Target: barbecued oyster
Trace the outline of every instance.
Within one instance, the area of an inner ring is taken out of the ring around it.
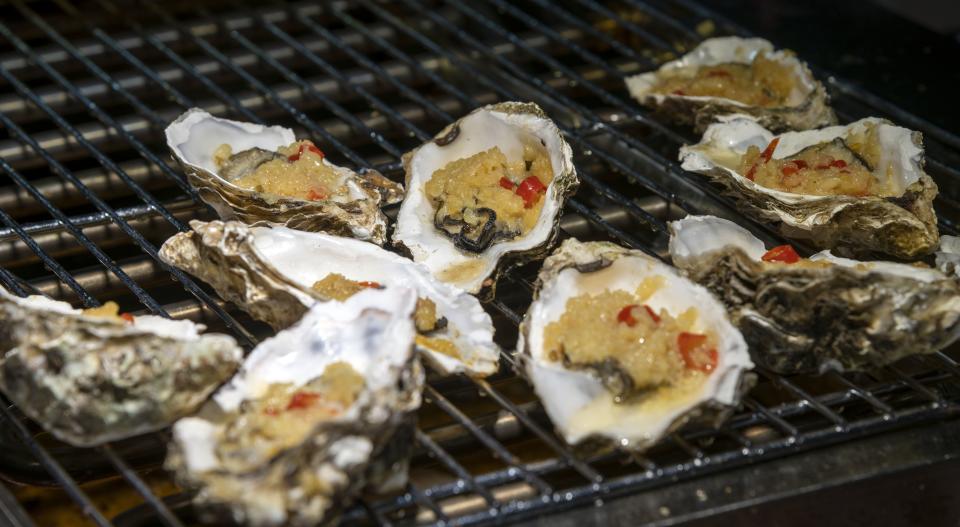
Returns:
[[[394,242],[409,251],[415,261],[422,263],[437,277],[472,293],[495,283],[498,264],[503,257],[532,258],[545,254],[556,237],[557,226],[564,201],[577,187],[577,179],[571,151],[554,123],[533,103],[506,102],[479,108],[446,128],[432,140],[403,156],[408,192],[398,215]]]
[[[692,51],[679,59],[666,63],[658,70],[628,77],[625,82],[631,95],[644,105],[652,106],[683,124],[692,124],[697,131],[702,131],[720,116],[732,114],[746,114],[758,120],[763,126],[776,131],[811,129],[835,124],[837,119],[828,104],[828,96],[822,84],[815,79],[809,69],[788,50],[774,51],[772,43],[758,38],[722,37],[705,40]]]
[[[493,340],[493,323],[476,298],[436,279],[421,265],[369,243],[317,233],[302,232],[280,227],[252,227],[236,222],[205,222],[192,221],[192,231],[175,235],[162,246],[160,254],[164,260],[210,283],[221,297],[242,307],[253,316],[270,324],[276,329],[286,328],[298,320],[315,301],[341,301],[366,288],[410,287],[420,295],[416,312],[418,335],[415,341],[431,364],[444,373],[465,372],[473,376],[484,376],[494,373],[498,368],[499,351]]]
[[[932,204],[938,187],[924,171],[921,134],[875,118],[863,119],[846,126],[836,126],[813,131],[787,133],[775,136],[750,119],[734,118],[726,122],[711,125],[699,144],[680,148],[680,158],[684,169],[704,174],[728,189],[745,211],[764,221],[780,221],[784,236],[809,239],[820,248],[835,249],[838,254],[869,257],[881,253],[904,259],[916,259],[934,250],[938,243],[937,221]]]
[[[266,126],[217,118],[202,110],[194,108],[187,111],[166,128],[166,137],[169,148],[204,201],[211,205],[223,220],[236,219],[247,223],[281,225],[300,230],[325,232],[367,240],[382,245],[386,239],[386,220],[379,207],[402,200],[403,188],[372,169],[361,174],[329,162],[321,151],[308,140],[297,141],[292,130],[278,126]]]
[[[153,316],[118,315],[116,304],[110,302],[99,308],[83,310],[41,296],[15,297],[0,288],[0,389],[27,415],[59,439],[76,446],[91,446],[163,428],[175,420],[194,411],[213,390],[233,374],[242,357],[242,351],[231,337],[218,334],[199,335],[204,326],[185,321],[175,321]]]
[[[674,264],[720,297],[750,344],[754,359],[774,370],[783,373],[834,370],[863,369],[888,364],[908,355],[935,352],[960,337],[960,286],[941,272],[923,265],[885,262],[863,262],[836,257],[825,251],[803,260],[788,244],[767,251],[763,243],[746,230],[730,221],[708,216],[699,216],[671,222],[670,250]]]
[[[722,419],[753,380],[745,371],[752,367],[744,339],[728,320],[723,307],[702,287],[688,281],[670,267],[642,253],[604,242],[583,242],[568,239],[545,262],[539,276],[534,300],[523,321],[517,347],[526,373],[554,424],[569,443],[575,444],[592,437],[610,440],[626,448],[641,450],[653,444],[666,433],[708,409]]]
[[[415,291],[398,287],[380,291],[364,291],[342,303],[315,303],[299,323],[256,346],[233,381],[221,389],[197,416],[182,419],[173,426],[173,439],[166,465],[184,486],[199,490],[194,501],[205,511],[216,513],[227,509],[237,523],[260,526],[287,525],[313,525],[333,519],[365,485],[370,462],[387,448],[395,433],[412,420],[420,402],[423,374],[413,354],[414,329],[412,314],[416,299]]]

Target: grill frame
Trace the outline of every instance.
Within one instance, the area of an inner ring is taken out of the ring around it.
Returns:
[[[446,106],[469,108],[488,102],[462,87],[464,73],[500,99],[536,99],[557,121],[572,147],[618,172],[633,188],[654,194],[642,203],[606,182],[595,170],[580,170],[591,201],[617,205],[630,226],[606,221],[604,214],[588,201],[571,199],[567,212],[573,214],[562,225],[568,233],[575,232],[577,218],[624,244],[662,258],[664,217],[649,212],[660,200],[688,211],[734,216],[769,243],[779,239],[768,227],[747,221],[735,213],[730,201],[699,177],[681,171],[677,164],[629,132],[637,126],[675,143],[691,140],[616,93],[543,50],[551,45],[560,46],[613,77],[626,74],[569,37],[571,30],[605,39],[605,44],[644,69],[653,63],[604,32],[578,19],[565,7],[553,15],[570,24],[565,35],[506,1],[489,0],[488,4],[502,11],[497,17],[459,0],[443,4],[446,13],[477,24],[502,43],[498,48],[451,22],[422,0],[402,0],[401,5],[429,22],[442,38],[415,29],[412,24],[369,0],[360,0],[363,12],[383,23],[372,30],[350,14],[352,7],[339,1],[318,9],[315,6],[297,6],[291,12],[331,16],[359,36],[355,42],[312,21],[299,20],[315,37],[316,49],[335,50],[374,80],[363,83],[301,43],[270,19],[295,18],[280,8],[201,25],[214,28],[202,35],[213,35],[239,47],[261,68],[270,68],[383,151],[362,155],[343,138],[298,109],[277,89],[261,81],[203,37],[181,29],[161,31],[182,35],[163,40],[146,31],[140,39],[182,71],[182,78],[193,77],[232,114],[256,122],[263,120],[249,108],[271,105],[355,166],[370,167],[395,177],[401,172],[396,159],[403,150],[326,92],[273,57],[240,30],[258,25],[335,81],[337,88],[383,114],[386,123],[405,128],[417,141],[466,112],[452,113],[410,87],[358,49],[363,44],[408,67],[409,78],[426,78],[456,104]],[[673,449],[687,454],[683,462],[668,466],[638,455],[635,473],[607,479],[596,466],[619,453],[586,460],[551,433],[549,426],[498,390],[514,360],[505,354],[505,369],[496,379],[430,384],[424,396],[469,436],[507,464],[504,469],[474,475],[440,443],[419,429],[416,443],[456,477],[444,485],[420,488],[412,483],[402,495],[377,502],[365,502],[347,514],[348,520],[390,523],[392,512],[412,508],[431,512],[435,523],[477,524],[556,511],[885,431],[955,417],[960,412],[960,394],[944,394],[939,387],[960,385],[958,364],[944,352],[914,362],[934,365],[926,374],[903,371],[899,365],[883,369],[885,380],[869,387],[847,375],[828,375],[841,389],[815,396],[793,379],[758,371],[765,383],[789,394],[794,399],[777,407],[746,397],[746,408],[714,434],[728,435],[741,449],[710,455],[697,443],[707,431],[685,429],[669,437]],[[34,238],[48,233],[68,233],[151,313],[184,315],[193,308],[178,304],[175,311],[154,296],[82,229],[107,224],[127,237],[243,343],[251,346],[257,338],[218,300],[188,276],[157,261],[156,248],[131,222],[142,217],[165,221],[176,230],[186,230],[184,218],[200,207],[197,195],[141,136],[126,130],[163,126],[168,122],[39,18],[24,17],[76,62],[131,106],[145,124],[121,124],[1,22],[0,36],[15,45],[22,68],[11,58],[0,69],[0,77],[130,190],[143,205],[114,207],[19,124],[0,111],[0,122],[25,152],[34,152],[98,211],[70,216],[34,185],[13,163],[23,164],[24,155],[10,162],[0,156],[0,169],[54,219],[22,223],[0,207],[0,240],[20,240],[61,284],[54,296],[62,296],[64,288],[85,306],[97,305],[96,296]],[[163,202],[89,138],[89,129],[79,130],[15,73],[28,70],[28,61],[183,193],[178,202]],[[536,463],[525,462],[491,432],[460,409],[444,387],[480,391],[555,454]],[[12,424],[12,431],[95,525],[112,525],[48,448],[33,439],[34,433],[6,399],[0,398],[0,417]],[[815,71],[831,91],[922,131],[936,142],[933,152],[960,156],[960,138],[824,71]],[[684,37],[700,38],[686,23],[665,11],[681,7],[694,17],[718,21],[727,33],[746,35],[747,32],[691,0],[622,1]],[[182,525],[163,500],[159,499],[126,458],[121,444],[96,448],[117,474],[143,497],[147,507],[165,525]],[[185,40],[203,52],[208,64],[230,73],[260,93],[259,105],[249,105],[221,88],[167,44]],[[165,91],[181,107],[195,102],[103,30],[88,26],[104,53],[114,53]],[[577,0],[575,4],[614,23],[632,38],[639,37],[654,45],[672,47],[666,40],[593,0]],[[429,68],[376,33],[382,26],[432,54],[448,67]],[[440,502],[450,497],[475,493],[485,506],[466,515],[448,516]],[[386,94],[417,103],[423,118],[413,120],[384,100],[379,83],[394,88]],[[538,490],[533,497],[505,502],[494,495],[503,485],[521,482]],[[0,266],[0,283],[18,295],[30,292],[39,282],[27,282]],[[558,72],[562,82],[525,75],[521,54]],[[500,295],[487,305],[515,325],[521,318],[512,301]],[[757,423],[780,430],[776,441],[751,441],[741,431]],[[581,96],[570,95],[572,81],[600,101],[617,119],[599,115]],[[876,414],[851,421],[833,408],[859,402]],[[939,181],[960,178],[956,170],[931,158],[928,167]],[[558,488],[545,481],[561,471],[575,473],[582,484]],[[890,393],[911,395],[929,401],[896,408],[884,400]],[[145,3],[166,26],[180,27],[165,8]],[[530,274],[514,273],[507,279],[529,296]],[[790,420],[808,414],[821,424],[815,430],[802,430]],[[955,235],[957,216],[942,213],[941,231]],[[938,201],[938,209],[958,210],[952,189]],[[528,29],[521,33],[504,26],[509,19]],[[30,5],[12,2],[21,15],[30,11]],[[551,8],[547,0],[530,0],[540,8]],[[651,232],[627,233],[628,228],[645,227]]]

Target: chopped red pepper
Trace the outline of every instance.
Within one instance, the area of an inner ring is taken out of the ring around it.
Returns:
[[[764,163],[768,162],[772,157],[773,153],[779,142],[779,137],[775,137],[766,147],[760,156],[758,161],[762,161]],[[755,162],[748,171],[745,177],[752,181],[756,170],[759,164]]]
[[[620,310],[617,316],[618,322],[623,323],[631,327],[636,325],[637,321],[632,314],[632,309],[638,306],[636,305],[627,305]]]
[[[731,74],[729,72],[722,70],[713,70],[708,73],[708,77],[731,77]]]
[[[546,188],[540,180],[535,176],[529,176],[522,181],[517,187],[516,192],[524,201],[524,208],[531,208],[538,200],[538,195],[546,192]]]
[[[655,323],[659,324],[661,320],[660,316],[656,314],[656,312],[651,308],[648,305],[644,304],[643,306],[651,318]]]
[[[789,162],[784,164],[781,168],[781,173],[786,176],[792,175],[797,173],[801,169],[797,165],[792,162]]]
[[[677,338],[678,347],[683,361],[686,368],[693,369],[708,373],[714,370],[718,362],[718,354],[716,348],[705,348],[707,341],[707,335],[685,332],[681,332]]]
[[[320,394],[306,391],[299,391],[294,394],[286,408],[286,410],[302,409],[307,408],[313,405],[321,398]]]
[[[361,281],[357,284],[363,287],[372,288],[376,288],[378,289],[382,287],[380,283],[372,281]]]
[[[767,262],[778,262],[790,264],[794,263],[800,260],[800,257],[792,246],[788,244],[775,247],[766,252],[760,259]]]
[[[827,169],[833,167],[837,168],[842,169],[847,167],[847,163],[842,160],[832,160],[829,162],[823,163],[815,167],[819,170]]]
[[[124,320],[129,323],[133,323],[135,319],[135,317],[130,313],[122,313],[118,316]]]
[[[512,181],[505,177],[501,177],[499,181],[499,185],[503,188],[509,190],[514,190],[515,185]]]
[[[329,197],[326,193],[319,191],[315,189],[311,188],[307,194],[307,199],[311,201],[325,200]]]
[[[299,160],[303,153],[305,149],[317,155],[321,158],[325,157],[324,153],[311,142],[307,141],[301,144],[297,153],[288,157],[288,162],[293,162]]]

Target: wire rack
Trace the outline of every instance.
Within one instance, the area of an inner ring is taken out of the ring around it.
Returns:
[[[769,243],[780,241],[773,230],[736,214],[729,200],[698,176],[683,172],[675,161],[677,146],[697,139],[640,108],[626,94],[622,80],[694,45],[712,23],[717,34],[747,34],[744,30],[688,0],[553,1],[543,0],[309,2],[0,1],[0,168],[7,178],[0,182],[0,283],[17,294],[43,294],[91,307],[113,299],[126,311],[193,319],[234,335],[249,349],[270,332],[216,296],[203,284],[157,260],[157,246],[192,219],[214,217],[169,161],[161,130],[185,108],[196,106],[240,120],[289,125],[320,144],[335,163],[376,168],[394,180],[403,180],[398,157],[471,108],[500,100],[535,100],[552,116],[573,148],[583,184],[561,218],[562,235],[588,239],[609,239],[662,258],[666,239],[665,221],[689,213],[715,214],[736,220]],[[409,486],[396,496],[365,496],[343,516],[346,524],[475,524],[514,520],[585,505],[833,443],[955,416],[960,408],[960,370],[948,353],[913,359],[867,373],[783,377],[760,369],[760,380],[734,416],[720,427],[686,426],[643,455],[571,449],[558,438],[528,385],[515,375],[513,359],[505,352],[500,372],[487,380],[428,377]],[[56,486],[93,525],[185,525],[194,521],[187,494],[158,490],[156,468],[163,459],[166,431],[83,451],[54,442],[0,397],[0,473],[11,482]],[[878,114],[925,133],[928,169],[942,189],[936,204],[943,233],[957,233],[959,137],[819,69],[842,121]],[[494,317],[499,345],[512,351],[518,324],[529,303],[537,263],[508,272],[487,308]],[[124,512],[108,511],[92,499],[89,481],[111,478],[139,496]],[[15,510],[0,518],[28,526],[31,519]]]

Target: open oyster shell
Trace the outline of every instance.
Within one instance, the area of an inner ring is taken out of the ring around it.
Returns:
[[[578,182],[570,148],[555,125],[535,103],[504,102],[477,109],[444,129],[433,140],[404,155],[407,194],[399,212],[393,242],[409,251],[414,260],[424,265],[438,278],[472,293],[478,293],[484,285],[494,286],[500,260],[507,257],[526,260],[544,256],[556,237],[559,219],[564,201],[577,188]],[[543,206],[535,226],[528,232],[518,237],[493,242],[480,252],[472,252],[459,247],[435,226],[435,208],[425,193],[425,186],[435,172],[453,162],[498,146],[509,160],[520,159],[525,141],[538,141],[546,148],[553,171],[553,179],[546,189]]]
[[[91,446],[156,430],[195,410],[213,390],[232,375],[242,359],[242,351],[231,337],[218,334],[199,335],[204,326],[187,321],[175,321],[153,316],[138,316],[131,323],[117,317],[90,316],[66,303],[39,296],[19,298],[0,289],[0,389],[27,415],[59,439],[76,446]]]
[[[370,243],[318,233],[311,233],[279,227],[253,227],[237,222],[209,222],[191,221],[192,231],[172,236],[160,249],[162,259],[210,283],[221,297],[240,306],[252,315],[279,330],[293,325],[314,302],[332,300],[311,286],[334,272],[354,281],[375,282],[387,288],[404,287],[416,289],[419,295],[435,302],[437,314],[446,324],[417,339],[418,346],[432,365],[444,373],[464,372],[473,376],[485,376],[496,372],[499,362],[499,349],[493,342],[493,324],[476,298],[436,279],[422,266]],[[453,342],[456,354],[445,353],[436,346],[438,340]]]
[[[735,117],[725,122],[711,125],[697,145],[680,147],[680,159],[684,169],[706,175],[726,188],[744,211],[762,220],[781,222],[784,236],[808,239],[820,248],[836,249],[839,254],[865,256],[881,253],[904,259],[915,259],[933,251],[938,243],[937,221],[932,203],[938,187],[923,169],[922,135],[877,118],[863,119],[852,124],[802,132],[791,132],[776,136],[750,119]],[[873,172],[879,181],[886,181],[888,175],[899,194],[891,197],[838,195],[834,196],[814,196],[781,191],[762,186],[748,179],[736,170],[739,159],[751,145],[764,149],[774,137],[780,137],[772,158],[777,159],[788,157],[810,146],[826,143],[872,124],[877,127],[882,159]]]
[[[718,37],[703,41],[693,50],[679,59],[666,63],[659,70],[627,77],[626,82],[630,94],[642,104],[653,107],[682,124],[692,124],[699,133],[720,116],[732,114],[746,114],[757,120],[766,128],[777,131],[810,129],[836,124],[836,116],[828,105],[829,99],[824,86],[815,79],[805,64],[797,59],[792,52],[783,50],[775,51],[771,42],[758,38]],[[651,93],[663,73],[678,75],[686,71],[695,72],[698,67],[732,63],[750,64],[756,55],[763,52],[772,53],[773,59],[786,65],[796,72],[797,82],[785,106],[770,108],[751,106],[729,98]]]
[[[517,347],[526,375],[533,385],[554,425],[569,443],[575,444],[591,438],[607,440],[629,449],[642,450],[652,445],[667,433],[693,418],[713,416],[720,420],[738,403],[740,395],[753,383],[753,376],[746,371],[753,367],[743,337],[730,322],[722,305],[705,289],[680,276],[674,269],[642,253],[604,242],[581,242],[569,238],[547,259],[539,275],[534,300],[523,321]],[[605,386],[606,380],[598,370],[570,369],[561,361],[547,359],[552,350],[545,349],[545,328],[564,314],[569,299],[584,294],[596,295],[605,291],[634,291],[648,278],[662,277],[663,285],[645,302],[656,311],[663,309],[675,315],[694,307],[698,312],[697,328],[711,330],[717,338],[717,363],[701,385],[686,393],[657,389],[642,398],[618,401]]]
[[[760,261],[766,250],[763,243],[743,228],[728,220],[707,216],[695,216],[670,223],[670,251],[674,264],[718,296],[727,306],[733,319],[749,342],[755,360],[776,371],[785,373],[833,370],[856,370],[885,365],[908,355],[931,353],[946,346],[960,337],[960,286],[941,272],[931,268],[888,262],[861,262],[834,256],[825,250],[809,258],[814,262],[828,262],[832,265],[779,264]]]
[[[272,152],[295,141],[294,133],[287,128],[234,121],[215,117],[200,109],[194,108],[184,113],[166,128],[166,139],[172,154],[184,170],[191,185],[197,189],[202,199],[213,207],[223,220],[235,219],[251,224],[281,225],[300,230],[325,232],[367,240],[382,245],[386,240],[386,219],[379,206],[399,202],[403,196],[403,188],[373,170],[360,174],[349,169],[331,164],[324,158],[322,162],[340,174],[348,192],[348,198],[337,197],[311,201],[262,193],[235,185],[219,172],[213,157],[215,150],[222,144],[230,145],[234,153],[260,148]]]
[[[332,521],[364,485],[371,461],[385,452],[396,432],[410,422],[421,401],[423,374],[413,352],[414,327],[411,317],[417,294],[404,288],[364,291],[342,303],[316,303],[298,324],[257,345],[233,380],[217,392],[197,416],[185,418],[176,423],[166,465],[184,486],[198,490],[194,502],[215,518],[226,509],[237,523],[256,526],[309,525]]]

